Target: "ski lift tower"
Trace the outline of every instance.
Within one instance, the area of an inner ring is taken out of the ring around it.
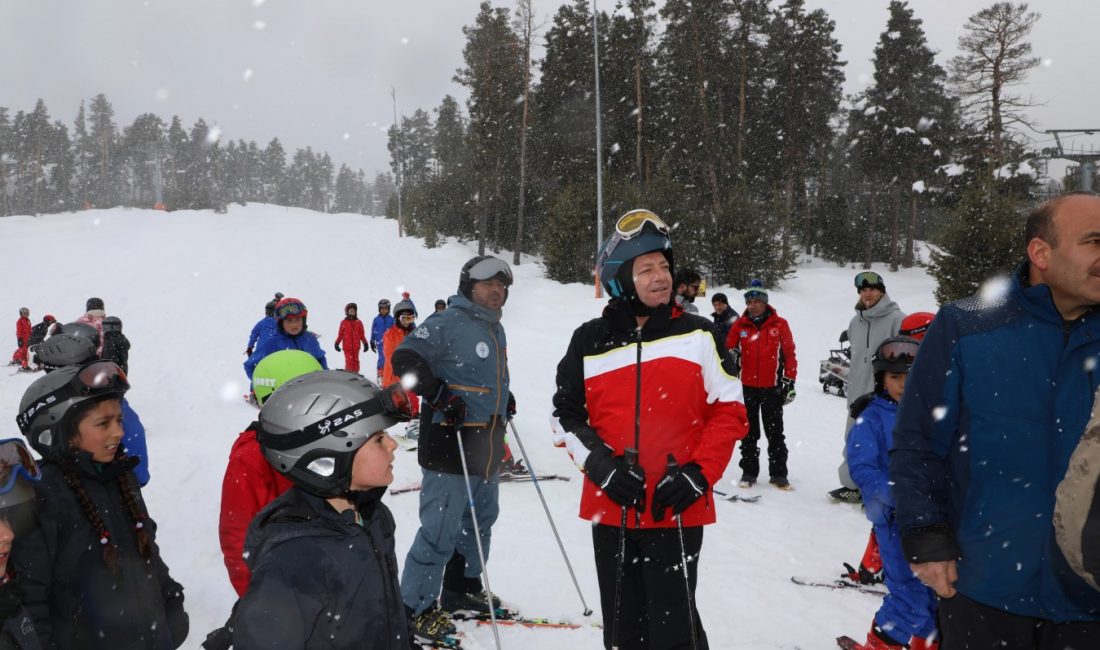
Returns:
[[[1100,127],[1091,129],[1055,129],[1044,132],[1053,135],[1057,145],[1057,154],[1051,156],[1063,159],[1079,162],[1080,190],[1086,192],[1093,192],[1093,178],[1096,168],[1096,161],[1100,160],[1100,152],[1066,152],[1059,136],[1062,133],[1082,133],[1088,135],[1093,135],[1100,131]]]

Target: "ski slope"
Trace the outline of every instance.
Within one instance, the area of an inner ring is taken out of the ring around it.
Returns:
[[[217,540],[220,487],[231,443],[257,414],[240,396],[248,389],[242,366],[248,333],[275,291],[300,298],[309,306],[309,329],[319,333],[331,367],[342,368],[344,356],[331,348],[346,302],[357,302],[367,327],[380,297],[396,300],[407,290],[424,316],[436,300],[455,293],[459,268],[477,247],[451,242],[430,251],[412,238],[398,239],[395,220],[252,204],[221,215],[203,211],[92,210],[81,213],[0,218],[0,237],[8,253],[0,258],[0,311],[9,327],[26,305],[35,324],[48,312],[67,323],[81,315],[88,296],[103,297],[109,315],[119,316],[131,341],[129,400],[147,427],[152,480],[143,493],[159,528],[158,543],[174,577],[185,586],[192,631],[185,648],[198,648],[206,633],[224,622],[234,601]],[[841,633],[863,640],[879,601],[877,596],[796,586],[791,575],[827,580],[840,574],[843,562],[858,563],[870,526],[858,506],[831,504],[825,492],[836,487],[845,415],[845,399],[822,393],[816,367],[851,318],[857,295],[851,280],[858,270],[806,259],[793,278],[771,292],[771,303],[792,325],[799,360],[798,397],[785,411],[792,492],[763,485],[740,491],[737,451],[718,489],[763,496],[758,503],[716,501],[718,523],[706,529],[696,600],[713,649],[831,649]],[[489,566],[492,585],[501,597],[531,616],[586,622],[601,620],[588,523],[576,517],[582,478],[565,453],[550,444],[549,421],[555,368],[575,327],[602,310],[591,286],[547,281],[535,259],[524,256],[504,312],[519,433],[536,471],[573,475],[575,480],[541,485],[593,616],[586,619],[532,484],[501,485],[501,514],[494,530]],[[509,628],[499,630],[503,647],[528,650],[601,648],[601,631],[590,626],[578,630]],[[921,268],[892,273],[876,265],[903,311],[934,311],[933,282]],[[23,389],[40,375],[17,374],[10,368],[0,374],[1,437],[19,437],[14,420]],[[396,517],[398,558],[401,563],[417,529],[417,495],[413,493],[384,497]],[[415,453],[397,451],[394,488],[420,480]],[[494,647],[491,628],[459,624],[483,648]],[[708,294],[723,290],[736,308],[742,305],[740,290],[708,286]],[[364,370],[373,374],[374,354],[361,355]],[[710,313],[709,298],[699,298],[700,311]]]

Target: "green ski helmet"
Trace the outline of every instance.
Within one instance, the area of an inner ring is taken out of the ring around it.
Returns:
[[[301,350],[287,349],[270,354],[262,359],[257,365],[253,374],[253,389],[257,400],[260,405],[278,388],[291,379],[310,373],[322,370],[322,366],[314,356]]]

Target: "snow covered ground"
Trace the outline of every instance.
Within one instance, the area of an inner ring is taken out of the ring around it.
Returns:
[[[184,647],[198,648],[206,633],[224,621],[234,600],[216,539],[221,482],[231,442],[257,413],[240,399],[247,386],[241,365],[250,329],[275,291],[302,298],[310,309],[309,329],[320,333],[332,367],[341,368],[344,358],[331,347],[346,302],[356,301],[368,325],[380,297],[396,300],[407,289],[423,315],[456,289],[459,267],[477,248],[452,242],[431,251],[412,238],[397,239],[395,220],[262,205],[232,206],[227,215],[188,211],[99,210],[70,214],[0,219],[0,239],[9,253],[0,258],[0,314],[10,326],[21,306],[29,307],[35,324],[48,312],[67,323],[82,314],[87,297],[102,296],[109,314],[119,316],[133,345],[130,357],[131,403],[147,426],[152,480],[144,490],[166,562],[185,587],[192,634]],[[842,561],[858,563],[870,526],[857,506],[832,504],[825,492],[835,487],[845,413],[844,399],[821,392],[816,368],[852,315],[856,297],[852,279],[857,270],[807,259],[791,280],[771,292],[771,304],[792,324],[800,365],[798,398],[785,412],[793,492],[762,486],[747,491],[736,488],[738,451],[718,490],[764,495],[758,503],[716,502],[718,523],[706,529],[697,602],[713,649],[830,649],[841,633],[863,639],[879,601],[876,596],[795,586],[791,575],[828,579],[840,574]],[[536,471],[573,474],[573,481],[542,484],[588,604],[598,613],[586,618],[531,484],[504,484],[489,566],[495,591],[530,616],[600,621],[589,525],[576,516],[582,479],[564,451],[552,447],[548,426],[556,365],[574,328],[601,311],[590,285],[561,285],[545,279],[534,259],[524,258],[505,311],[513,389],[520,407],[516,424]],[[503,628],[499,634],[506,649],[600,648],[600,631]],[[905,311],[934,310],[933,281],[920,268],[891,273],[880,267],[890,295]],[[14,420],[23,389],[37,376],[9,372],[0,373],[0,435],[19,437]],[[417,527],[417,496],[406,494],[385,497],[397,520],[398,559],[402,562]],[[408,486],[420,478],[415,453],[399,452],[394,487]],[[494,647],[490,628],[462,625],[481,647]],[[738,308],[741,292],[728,287],[708,287],[708,295],[723,290]],[[374,354],[362,355],[363,368],[373,369]],[[699,305],[710,312],[709,297]]]

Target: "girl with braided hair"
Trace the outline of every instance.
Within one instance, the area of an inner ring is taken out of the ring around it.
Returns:
[[[25,593],[25,603],[45,647],[95,649],[173,650],[182,645],[188,633],[182,586],[171,577],[155,542],[156,526],[148,514],[132,469],[137,460],[127,455],[123,446],[121,398],[129,387],[124,372],[113,362],[102,361],[59,369],[34,382],[23,396],[17,423],[33,448],[42,455],[41,480],[34,488],[38,528],[16,539],[12,556]]]

